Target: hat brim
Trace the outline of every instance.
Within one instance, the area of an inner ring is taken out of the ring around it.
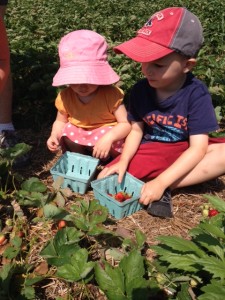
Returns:
[[[105,85],[109,85],[118,82],[120,78],[107,62],[100,64],[93,64],[86,62],[86,64],[77,64],[73,66],[68,66],[60,67],[53,79],[52,86],[59,86],[73,84],[84,84]]]
[[[124,54],[130,58],[138,62],[149,62],[154,61],[163,57],[175,51],[171,49],[170,49],[146,39],[138,36],[134,38],[121,44],[115,47],[114,46],[114,51],[118,54],[124,53],[122,54]]]

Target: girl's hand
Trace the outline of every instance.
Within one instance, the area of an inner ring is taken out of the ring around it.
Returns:
[[[101,139],[97,142],[93,148],[93,152],[92,155],[97,158],[102,159],[104,159],[108,157],[111,149],[112,141],[107,137],[107,133],[105,136],[101,137]]]
[[[59,140],[55,137],[54,136],[50,136],[48,140],[47,141],[47,145],[48,149],[52,152],[57,152],[60,148]]]
[[[159,200],[162,196],[164,192],[167,187],[163,186],[161,182],[156,179],[158,178],[156,178],[144,184],[141,191],[141,196],[139,202],[145,205],[147,205],[151,202]]]

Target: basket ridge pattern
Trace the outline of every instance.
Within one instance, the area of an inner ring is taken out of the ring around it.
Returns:
[[[85,193],[95,173],[99,160],[90,156],[85,155],[66,151],[60,158],[56,163],[50,170],[54,180],[59,176],[63,177],[64,181],[62,187],[70,187],[73,191],[81,194]]]
[[[118,183],[118,175],[115,174],[102,179],[91,181],[91,185],[93,189],[95,198],[99,200],[100,204],[108,208],[110,214],[116,218],[116,219],[120,219],[124,217],[128,216],[139,210],[143,207],[139,202],[141,188],[145,182],[143,182],[134,177],[130,173],[126,173],[123,180],[121,184]],[[107,194],[115,194],[121,191],[125,192],[131,195],[131,198],[123,202],[119,202],[109,195]]]

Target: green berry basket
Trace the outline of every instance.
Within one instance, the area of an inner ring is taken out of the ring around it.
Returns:
[[[116,174],[108,176],[102,179],[92,181],[91,186],[93,189],[95,199],[99,200],[100,204],[108,208],[110,214],[117,219],[120,219],[128,216],[138,211],[144,207],[139,203],[140,193],[142,187],[144,183],[127,172],[126,173],[121,184],[118,183],[118,175]],[[123,202],[119,202],[108,194],[115,194],[122,191],[131,195],[131,198],[126,200]]]
[[[64,181],[62,185],[63,188],[67,187],[71,188],[75,192],[77,192],[81,194],[85,193],[95,173],[99,160],[90,156],[85,155],[66,151],[60,158],[56,163],[50,170],[50,172],[53,176],[53,180],[56,180],[60,176],[64,178]]]

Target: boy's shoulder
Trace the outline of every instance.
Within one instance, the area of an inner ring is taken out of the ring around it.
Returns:
[[[208,89],[205,83],[201,80],[196,77],[190,72],[187,75],[187,77],[186,81],[184,85],[184,88],[186,88],[194,90],[205,90],[203,91],[208,92]]]

